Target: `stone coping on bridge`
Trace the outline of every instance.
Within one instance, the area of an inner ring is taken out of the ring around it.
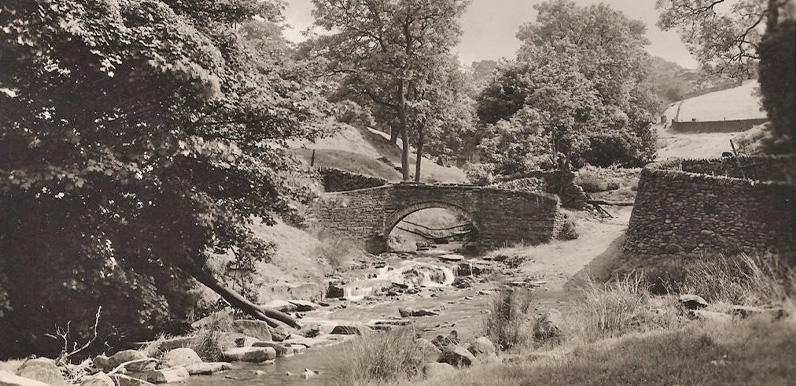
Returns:
[[[487,186],[471,184],[439,183],[432,184],[419,182],[404,182],[390,182],[384,185],[345,191],[322,193],[326,196],[343,195],[353,193],[363,192],[391,188],[400,188],[404,189],[419,188],[433,188],[438,189],[463,190],[501,192],[507,192],[547,199],[557,203],[561,201],[556,195],[544,192],[533,192],[516,189],[509,189],[493,186]]]

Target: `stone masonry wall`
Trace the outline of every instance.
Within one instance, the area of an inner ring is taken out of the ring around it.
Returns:
[[[386,185],[388,180],[371,176],[353,173],[344,170],[332,168],[321,168],[318,171],[321,176],[325,192],[341,192],[376,187]]]
[[[682,122],[673,120],[671,126],[673,131],[688,133],[700,133],[719,132],[726,133],[747,131],[753,127],[764,123],[769,120],[765,118],[761,118],[759,119],[731,120],[715,121],[682,121]]]
[[[562,207],[573,209],[583,209],[586,201],[586,197],[583,191],[574,181],[574,173],[570,171],[540,171],[542,170],[522,173],[506,177],[503,181],[498,182],[496,186],[505,189],[518,190],[534,192],[542,192],[557,195],[560,199]]]
[[[554,237],[559,203],[557,199],[549,195],[469,185],[432,185],[408,183],[400,183],[374,188],[323,195],[316,205],[316,214],[321,225],[333,232],[364,242],[370,251],[376,251],[386,246],[387,237],[392,228],[405,216],[419,210],[430,208],[446,208],[463,215],[472,221],[478,231],[478,240],[482,246],[496,247],[519,242],[542,242]]]
[[[796,184],[787,181],[786,165],[793,169],[796,165],[792,157],[746,158],[747,163],[756,161],[761,168],[766,165],[771,168],[764,174],[783,177],[778,181],[759,181],[725,176],[738,174],[737,167],[723,160],[676,160],[648,166],[642,172],[637,195],[627,234],[625,251],[641,254],[660,254],[684,252],[713,251],[733,253],[739,251],[765,250],[771,248],[793,250],[796,245]],[[779,166],[782,172],[775,172]]]

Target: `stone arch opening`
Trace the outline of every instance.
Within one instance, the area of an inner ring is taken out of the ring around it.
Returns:
[[[438,201],[427,201],[413,204],[402,208],[386,217],[384,233],[389,249],[393,250],[402,251],[409,245],[415,246],[417,240],[418,251],[420,251],[420,245],[426,243],[427,247],[436,248],[438,244],[448,244],[452,247],[470,245],[478,240],[481,226],[474,216],[468,211],[457,205]],[[428,215],[438,220],[441,216],[442,223],[436,223]],[[406,241],[411,241],[408,245]],[[415,250],[413,246],[410,250]]]

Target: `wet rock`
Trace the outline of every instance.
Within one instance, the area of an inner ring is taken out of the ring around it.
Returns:
[[[243,348],[234,348],[223,352],[222,356],[225,360],[235,362],[263,362],[268,360],[272,360],[276,358],[276,351],[270,347],[247,347]]]
[[[496,349],[492,341],[485,337],[479,337],[468,346],[467,350],[475,356],[476,358],[496,355]]]
[[[232,366],[230,364],[222,362],[208,362],[206,363],[199,363],[191,365],[185,367],[190,375],[210,375],[218,372],[232,369]]]
[[[326,293],[326,298],[341,298],[345,296],[345,291],[344,284],[339,282],[334,283],[330,282],[327,288]]]
[[[141,352],[136,350],[124,350],[114,354],[109,358],[101,355],[94,358],[94,364],[102,369],[103,371],[108,372],[114,369],[123,363],[133,361],[140,361],[126,366],[127,369],[135,372],[144,370],[149,364],[146,360],[147,356]]]
[[[708,303],[701,297],[697,295],[685,294],[687,295],[681,295],[678,300],[681,305],[690,310],[694,310],[707,307]]]
[[[316,337],[321,334],[321,326],[317,324],[310,324],[302,327],[302,329],[297,332],[297,334],[304,337],[311,338]]]
[[[55,386],[66,386],[66,382],[63,377],[60,371],[53,360],[46,358],[36,358],[24,362],[17,370],[17,375],[26,378],[35,380]]]
[[[169,383],[181,381],[186,379],[190,377],[188,370],[184,367],[172,367],[174,368],[160,369],[151,371],[146,374],[147,381],[158,384],[161,383]]]
[[[288,302],[293,305],[296,306],[298,312],[307,312],[317,310],[321,306],[317,304],[312,302],[299,300],[289,300]]]
[[[144,380],[136,378],[121,374],[115,374],[111,376],[117,386],[154,386],[154,384]]]
[[[269,347],[274,349],[276,353],[276,357],[279,358],[283,357],[289,354],[292,354],[292,350],[289,350],[287,346],[283,344],[274,342],[258,342],[253,345],[253,347]]]
[[[92,376],[84,377],[79,386],[116,386],[112,378],[104,373],[100,372]]]
[[[422,369],[422,373],[424,377],[429,378],[440,376],[443,376],[456,373],[456,368],[447,363],[426,363]]]
[[[534,338],[539,341],[544,341],[560,337],[562,335],[563,317],[562,313],[555,309],[551,309],[538,319],[536,321],[534,325]]]
[[[298,311],[298,307],[294,304],[288,301],[282,300],[273,300],[265,304],[259,306],[262,308],[267,308],[287,313],[288,312],[294,312]]]
[[[475,357],[466,348],[459,346],[447,346],[438,357],[437,362],[450,364],[455,367],[470,367],[475,361]]]
[[[442,351],[430,341],[424,338],[419,338],[415,340],[415,344],[422,353],[424,362],[436,361],[436,360],[441,352]]]
[[[458,345],[460,342],[458,338],[458,334],[456,330],[452,330],[448,335],[444,337],[442,335],[438,335],[431,341],[435,346],[441,350],[444,350],[445,347]]]
[[[335,326],[331,333],[331,334],[348,335],[362,335],[366,328],[362,326],[342,325]]]
[[[0,386],[51,386],[46,383],[31,379],[19,376],[6,371],[0,371]]]
[[[281,342],[290,338],[292,333],[285,327],[281,325],[277,327],[268,327],[269,331],[271,335],[271,340],[277,342]],[[263,339],[263,341],[269,341],[264,339]]]
[[[232,324],[232,331],[263,341],[272,341],[271,329],[266,322],[258,320],[235,320]]]
[[[463,289],[467,288],[471,288],[473,285],[474,281],[471,277],[467,276],[463,276],[465,277],[458,277],[453,281],[451,285],[456,288]]]
[[[372,327],[372,329],[380,331],[385,331],[390,330],[396,327],[410,326],[414,323],[409,320],[399,319],[401,320],[383,320],[375,321]]]
[[[773,320],[778,320],[783,319],[789,316],[787,310],[777,307],[767,308],[761,307],[739,306],[733,306],[730,311],[733,318],[738,318],[743,319],[751,317],[760,316],[772,319]]]
[[[197,338],[193,336],[188,336],[186,337],[178,337],[167,339],[159,344],[158,349],[162,351],[170,351],[178,348],[182,348],[189,347],[193,346]]]
[[[401,317],[405,318],[406,317],[416,317],[431,316],[435,316],[439,314],[435,311],[423,309],[409,309],[399,308],[398,310]]]
[[[458,262],[464,260],[464,256],[456,254],[445,254],[447,255],[443,255],[439,256],[439,258],[445,261],[454,262]]]
[[[190,348],[179,348],[174,350],[170,351],[163,355],[161,362],[164,368],[178,367],[182,366],[183,367],[195,364],[202,363],[202,360],[194,350]]]

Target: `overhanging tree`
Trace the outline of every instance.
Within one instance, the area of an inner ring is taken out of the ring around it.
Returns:
[[[658,23],[664,30],[677,29],[683,40],[704,66],[731,75],[748,77],[755,74],[755,69],[759,68],[759,80],[763,103],[770,122],[768,128],[772,135],[765,143],[768,152],[796,152],[796,78],[794,67],[796,52],[794,45],[794,4],[789,0],[658,0],[655,6],[662,11]]]
[[[245,47],[235,27],[258,15],[270,21],[280,17],[277,4],[253,0],[192,1],[189,5],[179,0],[91,0],[83,1],[13,0],[0,3],[0,181],[0,269],[4,274],[0,292],[0,345],[3,355],[21,354],[30,349],[46,352],[54,347],[42,335],[56,323],[73,322],[72,328],[80,331],[82,321],[92,321],[98,305],[103,305],[102,331],[109,342],[131,341],[184,321],[192,305],[187,293],[193,278],[222,295],[230,304],[274,325],[280,321],[298,325],[281,313],[261,309],[226,286],[204,265],[213,253],[232,252],[237,259],[247,261],[265,258],[269,247],[248,228],[258,218],[272,223],[274,214],[287,211],[290,192],[281,176],[292,168],[284,146],[287,139],[313,137],[309,124],[323,107],[310,88],[272,64],[258,59]]]

